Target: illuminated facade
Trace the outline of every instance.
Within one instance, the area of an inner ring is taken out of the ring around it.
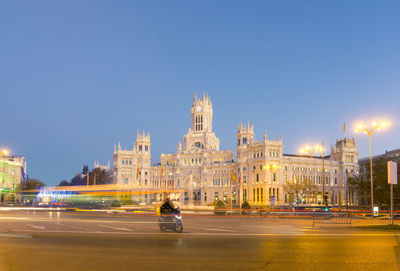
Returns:
[[[4,204],[5,203],[11,203],[18,199],[17,192],[16,190],[19,184],[25,179],[27,175],[26,168],[26,162],[24,157],[14,156],[0,155],[0,203]]]
[[[213,111],[211,99],[204,94],[202,100],[194,96],[191,109],[191,127],[183,138],[183,142],[178,142],[176,154],[161,154],[161,163],[151,165],[151,145],[150,134],[143,132],[138,134],[132,150],[122,150],[120,144],[114,147],[113,161],[114,183],[130,185],[142,189],[180,189],[184,191],[172,196],[184,204],[204,205],[212,203],[216,200],[221,200],[228,204],[235,204],[247,200],[251,206],[290,205],[289,184],[309,182],[314,188],[316,194],[311,197],[303,197],[296,204],[322,204],[322,191],[327,192],[329,205],[335,205],[356,204],[357,198],[353,193],[349,193],[347,187],[347,178],[358,173],[358,154],[354,139],[345,139],[337,141],[335,145],[331,147],[331,154],[323,158],[284,154],[282,136],[277,140],[269,139],[266,132],[262,140],[256,142],[253,125],[238,125],[237,132],[236,162],[232,150],[220,150],[220,142],[212,130]],[[325,172],[322,174],[323,163]],[[236,177],[232,182],[232,175]],[[322,181],[325,176],[325,185]]]

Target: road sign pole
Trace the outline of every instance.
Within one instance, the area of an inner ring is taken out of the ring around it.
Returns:
[[[392,226],[394,224],[393,209],[393,184],[390,184],[390,189],[391,205],[391,222]]]

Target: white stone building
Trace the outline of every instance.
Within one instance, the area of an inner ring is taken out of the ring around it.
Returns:
[[[322,190],[327,193],[329,205],[339,205],[356,204],[357,199],[353,192],[349,193],[346,185],[348,177],[358,173],[358,154],[354,139],[344,139],[337,141],[335,145],[331,147],[331,154],[324,157],[309,157],[302,155],[283,154],[282,134],[278,140],[269,139],[266,132],[262,140],[256,142],[253,125],[240,124],[237,128],[237,137],[236,162],[232,150],[220,150],[220,142],[212,130],[213,113],[211,99],[204,93],[202,100],[194,96],[191,111],[191,127],[183,138],[183,143],[178,142],[176,154],[161,154],[161,163],[151,165],[151,145],[150,134],[143,132],[138,134],[132,150],[122,150],[120,144],[114,147],[113,161],[114,183],[123,184],[150,191],[175,189],[180,191],[171,196],[185,204],[206,205],[220,199],[228,204],[242,203],[245,199],[251,206],[289,205],[288,183],[308,181],[314,185],[316,193],[314,197],[301,199],[300,204],[310,205],[322,203]],[[159,200],[162,195],[156,193],[155,197],[148,197],[146,201]],[[233,174],[237,181],[232,181]],[[321,172],[324,166],[325,173]],[[325,176],[325,185],[322,181]]]

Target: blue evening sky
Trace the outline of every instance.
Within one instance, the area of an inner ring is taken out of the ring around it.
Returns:
[[[221,149],[235,149],[236,126],[239,121],[254,122],[257,139],[261,139],[266,128],[270,137],[278,138],[282,130],[285,153],[296,153],[302,144],[325,142],[330,145],[343,136],[342,127],[345,121],[348,128],[347,136],[356,137],[361,158],[369,155],[367,135],[354,135],[350,128],[356,121],[376,117],[386,117],[392,119],[393,127],[384,133],[375,133],[373,140],[373,154],[400,147],[400,2],[396,1],[224,1],[39,1],[0,1],[0,87],[1,111],[0,148],[7,147],[13,154],[27,156],[29,177],[41,179],[49,185],[55,185],[64,179],[68,180],[87,163],[92,167],[95,160],[103,164],[112,159],[113,146],[120,141],[123,147],[132,148],[138,128],[150,131],[152,142],[152,162],[160,161],[160,152],[176,152],[176,146],[190,126],[190,110],[193,94],[207,91],[212,99],[214,111],[214,131],[221,141]]]

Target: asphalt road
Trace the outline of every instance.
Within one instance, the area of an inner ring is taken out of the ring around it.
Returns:
[[[339,226],[312,228],[312,220],[308,219],[229,217],[213,217],[183,216],[184,233],[161,233],[157,226],[157,218],[153,216],[132,214],[111,214],[88,212],[0,211],[0,270],[173,270],[400,270],[400,238],[396,233],[350,229]]]

